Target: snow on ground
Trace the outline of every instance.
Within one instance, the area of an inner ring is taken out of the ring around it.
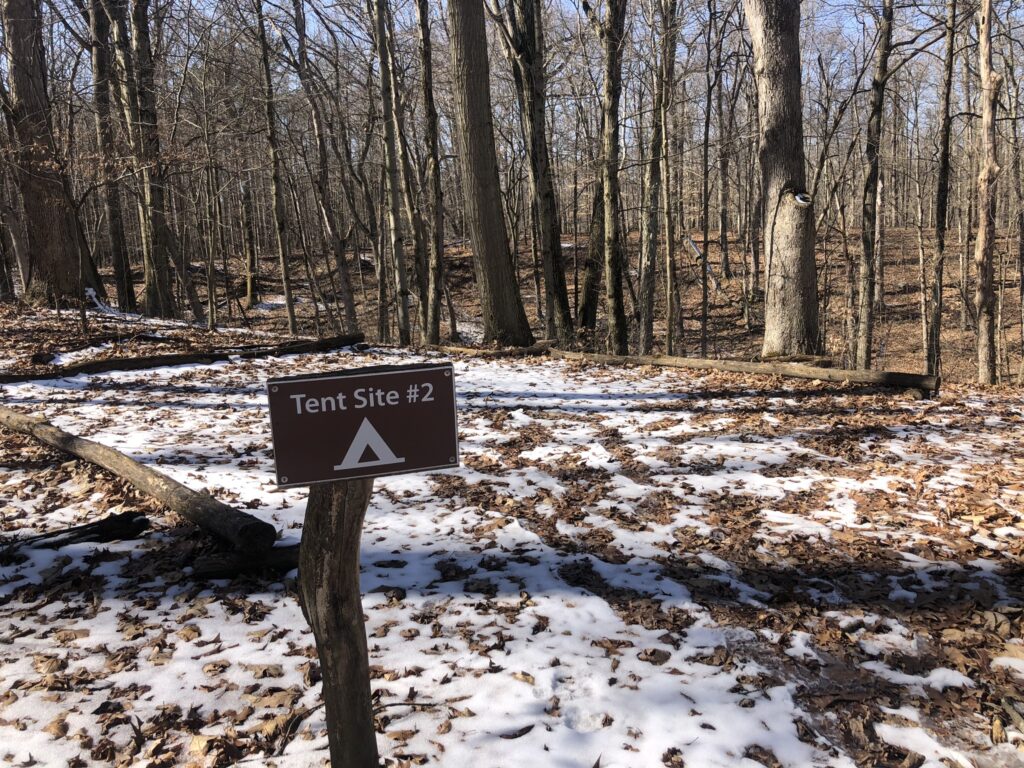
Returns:
[[[1021,398],[954,393],[932,403],[855,389],[650,369],[609,369],[550,361],[458,359],[456,366],[463,468],[380,480],[363,529],[362,586],[382,752],[391,765],[580,767],[898,765],[912,749],[932,765],[1015,764],[1014,745],[991,746],[987,735],[1000,698],[1024,699],[1020,557],[1024,459]],[[323,765],[326,743],[313,641],[295,597],[294,572],[281,579],[200,582],[190,577],[189,562],[210,545],[204,537],[163,517],[154,530],[138,541],[7,551],[0,560],[0,756],[13,764],[72,765]],[[115,373],[5,387],[3,404],[43,414],[59,426],[111,446],[277,525],[284,543],[299,542],[306,490],[275,488],[263,383],[268,377],[422,359],[386,349]],[[120,496],[79,465],[10,447],[0,454],[0,496],[5,534],[20,537],[98,517]]]

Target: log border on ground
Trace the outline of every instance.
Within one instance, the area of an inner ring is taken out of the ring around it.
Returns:
[[[659,355],[647,356],[619,356],[595,353],[574,352],[553,348],[548,352],[554,359],[581,360],[609,365],[647,365],[702,370],[715,370],[762,375],[771,375],[804,379],[865,384],[875,386],[914,389],[937,396],[941,383],[939,376],[910,373],[872,370],[854,370],[818,367],[799,363],[783,362],[755,362],[736,360],[716,360]]]
[[[308,341],[292,342],[274,346],[251,349],[229,349],[206,352],[182,353],[126,358],[107,358],[59,368],[49,372],[0,375],[0,384],[68,378],[79,375],[119,371],[138,370],[192,364],[210,364],[227,361],[233,358],[248,359],[330,351],[363,343],[365,339],[363,332]]]
[[[207,493],[194,490],[108,446],[71,434],[38,417],[28,415],[11,408],[0,406],[0,426],[31,436],[43,443],[95,464],[125,480],[141,491],[156,499],[180,516],[226,541],[236,549],[249,555],[258,555],[269,551],[278,537],[276,528],[268,523],[219,501]]]

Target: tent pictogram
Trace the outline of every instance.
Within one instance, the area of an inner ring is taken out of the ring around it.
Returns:
[[[400,464],[405,462],[405,458],[397,457],[368,419],[364,418],[342,462],[334,466],[334,470],[347,470],[393,464]],[[364,458],[368,451],[376,458]]]

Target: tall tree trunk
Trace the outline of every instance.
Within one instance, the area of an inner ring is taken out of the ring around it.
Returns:
[[[659,5],[660,23],[660,59],[655,71],[655,79],[652,126],[648,164],[645,175],[646,198],[642,206],[639,304],[640,314],[640,354],[648,354],[652,351],[654,338],[653,327],[654,320],[656,275],[658,268],[658,245],[659,225],[662,215],[660,200],[662,189],[666,107],[673,79],[678,26],[676,20],[678,0],[663,0]],[[667,323],[670,327],[673,322],[671,315],[672,306],[671,293],[673,287],[670,283],[667,287],[666,302],[669,309]]]
[[[155,77],[155,64],[152,51],[149,14],[150,0],[131,0],[132,38],[138,110],[139,145],[144,173],[144,196],[148,213],[153,267],[146,275],[146,313],[157,316],[173,316],[176,312],[170,288],[170,267],[176,271],[179,285],[184,292],[195,322],[205,325],[205,314],[174,231],[168,221],[169,199],[166,168],[161,153]]]
[[[321,216],[321,222],[335,259],[345,320],[346,333],[352,333],[359,330],[350,276],[345,254],[345,241],[334,205],[329,176],[329,158],[322,106],[319,96],[319,89],[310,70],[306,42],[306,30],[303,0],[293,0],[297,48],[295,65],[310,109],[314,138],[317,150],[317,173],[313,181]]]
[[[257,243],[253,210],[253,203],[251,185],[247,178],[242,178],[240,182],[240,195],[241,199],[240,216],[242,228],[243,246],[246,264],[246,293],[245,306],[252,309],[260,300],[258,257]]]
[[[623,356],[628,350],[628,328],[625,314],[623,291],[624,245],[620,225],[620,193],[619,178],[620,148],[619,111],[622,86],[622,66],[627,0],[608,0],[604,19],[600,21],[596,12],[585,2],[584,7],[603,46],[602,121],[602,185],[604,213],[604,277],[609,353]]]
[[[517,346],[527,346],[533,341],[514,271],[501,204],[491,107],[490,78],[482,0],[448,0],[449,36],[452,60],[457,142],[461,166],[466,222],[474,252],[481,302],[485,341]]]
[[[935,248],[930,267],[931,285],[931,296],[927,326],[926,373],[937,376],[941,374],[941,329],[943,302],[943,288],[950,177],[950,154],[951,120],[950,105],[955,53],[957,0],[947,0],[945,27],[945,53],[939,112],[939,147],[934,214]]]
[[[438,115],[434,100],[432,50],[430,23],[430,8],[428,0],[417,0],[417,11],[420,39],[420,55],[422,70],[422,87],[425,115],[425,136],[427,148],[426,188],[429,194],[430,228],[430,242],[426,322],[423,331],[424,341],[429,344],[438,344],[440,340],[441,299],[444,282],[444,208],[440,161]]]
[[[762,357],[815,353],[819,352],[816,271],[814,255],[815,229],[813,202],[806,190],[801,101],[800,47],[799,40],[800,0],[743,0],[753,45],[758,96],[760,141],[759,152],[764,200],[763,237],[767,270],[764,337]]]
[[[666,322],[665,353],[672,356],[676,351],[676,329],[682,336],[681,302],[675,258],[675,220],[673,204],[672,188],[674,165],[672,158],[671,108],[674,100],[672,94],[675,77],[669,76],[666,80],[667,89],[659,117],[662,127],[662,155],[664,166],[662,177],[661,213],[665,234],[664,238],[665,244],[664,260],[665,266]],[[672,67],[674,71],[674,45],[673,47]]]
[[[68,197],[58,152],[53,140],[51,106],[47,90],[47,73],[43,45],[41,10],[35,0],[3,0],[2,11],[9,65],[10,89],[7,95],[17,146],[17,181],[23,198],[28,245],[29,271],[24,277],[27,299],[36,302],[63,305],[82,298],[83,260],[88,256],[80,250],[77,221]]]
[[[891,45],[894,5],[894,0],[882,0],[882,5],[870,98],[867,129],[865,137],[865,178],[862,201],[862,253],[860,265],[859,315],[856,363],[858,368],[867,369],[872,366],[876,269],[875,249],[876,243],[876,222],[879,194],[879,152],[886,85]]]
[[[413,238],[414,272],[418,297],[419,323],[421,337],[427,324],[428,286],[428,249],[426,228],[419,202],[420,197],[416,188],[416,176],[414,172],[404,125],[404,110],[401,85],[398,74],[393,17],[389,3],[383,4],[386,34],[385,39],[391,83],[390,94],[390,113],[397,139],[398,160],[401,173],[401,189],[407,227]],[[385,111],[385,121],[389,117]]]
[[[982,163],[978,179],[978,202],[979,222],[975,253],[975,261],[978,271],[975,299],[977,318],[977,350],[978,384],[994,384],[996,367],[993,271],[993,253],[995,244],[996,184],[1000,168],[997,161],[996,144],[996,115],[999,91],[1002,79],[992,68],[991,34],[993,9],[991,0],[982,0],[978,13],[979,51],[979,74],[982,91],[982,124],[980,148],[982,156]]]
[[[91,37],[96,133],[102,157],[103,202],[106,242],[113,269],[118,306],[121,311],[133,313],[138,310],[134,288],[134,280],[124,233],[122,210],[117,180],[117,150],[115,145],[110,104],[111,94],[110,22],[100,0],[91,0],[89,7],[89,20]]]
[[[257,23],[257,32],[260,48],[265,125],[267,132],[268,150],[271,162],[272,202],[274,214],[275,232],[288,324],[288,332],[295,336],[298,332],[291,278],[289,243],[286,213],[286,193],[284,188],[283,167],[277,130],[277,119],[270,63],[270,55],[263,9],[263,0],[254,0]]]
[[[602,176],[599,174],[595,182],[588,239],[587,257],[585,263],[582,296],[577,318],[578,328],[593,331],[596,326],[603,268],[604,198]]]
[[[380,70],[380,87],[382,103],[384,130],[384,153],[385,157],[388,229],[393,257],[399,337],[399,344],[407,345],[411,342],[409,313],[409,294],[403,249],[401,225],[401,193],[398,147],[390,57],[387,49],[386,0],[374,0],[375,39]]]
[[[563,343],[571,342],[573,334],[573,323],[569,305],[561,243],[561,231],[547,137],[546,112],[546,77],[544,69],[545,52],[542,13],[536,0],[509,0],[505,14],[498,15],[504,48],[511,63],[519,103],[523,134],[529,157],[528,173],[540,255],[543,268],[546,305],[551,310],[547,314],[548,322],[553,323],[555,335]]]

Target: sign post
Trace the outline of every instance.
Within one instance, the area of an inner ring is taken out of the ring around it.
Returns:
[[[278,486],[310,486],[299,556],[299,589],[305,616],[313,631],[320,662],[332,767],[337,768],[378,768],[379,762],[372,710],[366,639],[359,581],[359,548],[363,519],[373,491],[373,477],[458,466],[459,459],[453,370],[451,364],[355,368],[334,373],[271,379],[267,387]]]

